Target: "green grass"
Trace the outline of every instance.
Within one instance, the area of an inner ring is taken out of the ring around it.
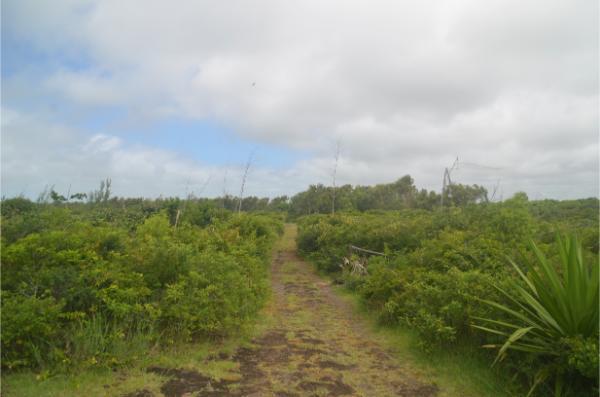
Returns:
[[[163,380],[160,376],[147,373],[143,370],[138,368],[133,368],[115,372],[108,370],[90,370],[77,374],[58,375],[45,379],[38,379],[36,374],[28,372],[3,376],[2,381],[2,395],[8,397],[12,396],[27,397],[41,397],[110,396],[121,395],[139,389],[146,389],[157,393]]]
[[[243,330],[238,335],[219,341],[210,341],[192,344],[181,344],[159,351],[149,352],[147,356],[141,358],[132,365],[114,371],[109,369],[97,368],[80,369],[70,373],[63,373],[50,376],[29,371],[7,374],[2,374],[2,397],[74,397],[79,396],[94,397],[117,396],[129,393],[141,389],[147,389],[157,395],[161,395],[159,389],[166,379],[156,374],[147,373],[145,369],[150,365],[168,368],[184,368],[192,370],[200,370],[202,373],[217,379],[232,378],[233,361],[206,359],[220,353],[233,354],[241,345],[248,345],[254,336],[261,333],[270,322],[268,312],[256,320],[254,325]]]
[[[275,246],[276,251],[278,249],[283,251],[287,251],[294,250],[296,245],[295,240],[297,225],[288,223],[284,225],[285,231],[282,237],[277,242]]]
[[[450,349],[439,350],[432,353],[426,353],[417,347],[418,336],[409,329],[402,327],[385,326],[378,323],[375,315],[364,306],[357,295],[342,287],[338,287],[334,290],[342,298],[350,303],[363,317],[367,319],[374,336],[379,343],[397,356],[401,362],[405,362],[425,378],[439,387],[439,397],[477,397],[481,396],[500,397],[507,397],[519,395],[523,390],[508,390],[515,387],[496,369],[491,367],[492,362],[475,349],[457,346]]]

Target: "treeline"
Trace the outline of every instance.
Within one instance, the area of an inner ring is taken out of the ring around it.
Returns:
[[[342,211],[395,210],[411,208],[431,210],[440,206],[463,206],[476,203],[489,201],[487,189],[477,185],[468,185],[454,184],[447,187],[443,196],[435,192],[417,188],[411,176],[407,175],[392,183],[369,186],[353,186],[348,184],[334,188],[320,184],[310,185],[308,189],[291,197],[281,196],[270,199],[251,196],[243,198],[241,207],[243,211],[276,211],[287,212],[292,219],[300,216],[312,214],[327,214],[338,211]],[[238,209],[239,200],[236,196],[227,196],[211,199],[197,199],[205,202],[209,202],[215,206],[225,208],[234,211]]]
[[[230,195],[214,198],[199,198],[192,195],[184,199],[179,198],[139,199],[147,206],[168,202],[181,204],[186,201],[201,203],[231,211],[241,210],[246,212],[267,211],[287,212],[293,219],[300,216],[318,213],[324,214],[340,211],[396,210],[411,208],[430,210],[442,206],[460,206],[489,201],[487,191],[483,186],[454,184],[447,187],[443,194],[416,188],[413,178],[407,175],[392,183],[369,186],[353,186],[348,184],[334,188],[320,184],[310,185],[308,189],[291,197],[284,195],[273,198],[250,196],[242,198],[241,203],[239,197]],[[38,203],[70,204],[75,203],[110,203],[114,205],[124,201],[129,202],[136,199],[123,199],[116,197],[110,197],[111,181],[108,179],[101,182],[99,189],[88,193],[80,193],[61,195],[52,188],[44,190],[37,199]]]
[[[74,367],[116,367],[130,363],[154,348],[206,338],[222,337],[236,332],[253,318],[268,295],[268,267],[271,245],[283,229],[282,216],[277,214],[239,214],[204,203],[168,200],[116,199],[101,200],[89,203],[35,203],[22,198],[3,200],[1,208],[1,244],[2,278],[1,282],[2,364],[4,369],[33,368],[46,371],[57,371]]]
[[[372,312],[376,313],[382,323],[406,327],[417,332],[421,347],[433,354],[440,349],[469,348],[469,354],[488,355],[490,366],[499,348],[511,335],[516,350],[509,350],[499,366],[523,386],[516,394],[524,394],[535,384],[538,396],[555,395],[596,396],[598,392],[598,279],[599,199],[560,201],[549,200],[529,202],[523,193],[501,203],[486,203],[428,211],[417,209],[305,216],[299,219],[298,248],[323,271],[331,273],[338,281],[359,295]],[[577,235],[579,243],[555,242],[557,232],[563,235]],[[350,249],[350,245],[384,254],[374,255]],[[508,257],[515,262],[526,281],[509,262]],[[570,288],[561,293],[560,282],[570,284]],[[480,349],[484,345],[497,347],[493,352]],[[502,310],[498,304],[514,309],[510,312]],[[529,241],[535,241],[539,252],[532,248]],[[494,332],[486,332],[472,325],[478,325]],[[525,300],[523,291],[530,291]],[[579,255],[576,246],[582,247]]]
[[[289,212],[292,217],[318,213],[323,214],[340,211],[397,210],[410,208],[430,210],[441,205],[443,201],[445,206],[464,206],[470,204],[489,201],[487,190],[483,187],[476,185],[467,185],[455,184],[447,187],[443,195],[443,200],[441,194],[423,189],[419,190],[414,184],[413,178],[407,175],[394,182],[387,184],[380,184],[372,186],[360,186],[345,185],[335,188],[322,185],[312,185],[305,191],[297,194],[290,199]]]

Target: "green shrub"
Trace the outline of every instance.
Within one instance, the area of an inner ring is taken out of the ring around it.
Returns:
[[[61,332],[61,311],[64,303],[56,301],[53,297],[43,298],[30,297],[2,291],[2,365],[10,369],[25,367],[44,367],[53,364],[63,358],[60,342]]]
[[[161,323],[171,336],[175,335],[188,340],[209,336],[221,336],[235,331],[256,313],[264,301],[267,291],[264,270],[260,271],[260,265],[249,256],[245,261],[222,253],[208,252],[197,258],[196,269],[183,276],[175,283],[168,285],[164,298],[161,302]]]
[[[360,214],[338,213],[334,216],[310,215],[299,219],[298,247],[302,255],[313,261],[318,269],[332,273],[350,289],[356,292],[382,322],[411,328],[419,335],[419,345],[427,352],[467,345],[472,351],[482,345],[502,345],[506,336],[481,332],[471,326],[476,318],[489,318],[505,323],[512,323],[511,314],[485,303],[485,299],[509,306],[513,302],[510,297],[519,294],[518,274],[505,261],[506,256],[514,257],[521,252],[524,262],[533,260],[541,253],[552,261],[561,259],[561,253],[551,243],[556,230],[581,234],[583,243],[580,255],[585,263],[598,263],[598,200],[551,201],[529,202],[523,194],[501,203],[486,203],[426,211],[418,210],[376,211]],[[577,335],[553,339],[557,342],[552,347],[557,359],[551,360],[556,370],[563,372],[562,379],[572,378],[583,385],[578,388],[570,388],[583,395],[594,393],[597,378],[590,378],[589,374],[597,374],[597,337]],[[525,383],[539,379],[536,375],[547,363],[548,359],[516,351],[502,363],[502,370],[511,371],[514,378]],[[348,244],[385,253],[385,257],[361,258],[367,261],[367,275],[361,277],[339,267],[350,254]],[[526,245],[529,239],[541,242],[535,251]],[[597,306],[597,297],[590,300],[583,312],[594,313],[589,307],[592,301]],[[483,357],[490,357],[489,352],[482,352]]]
[[[281,214],[232,214],[211,208],[209,218],[182,217],[176,228],[169,216],[178,211],[176,200],[148,202],[143,200],[109,202],[98,204],[78,204],[43,205],[24,202],[9,202],[2,214],[2,366],[9,369],[25,367],[56,371],[72,367],[113,367],[129,363],[148,349],[177,339],[184,340],[229,335],[248,323],[264,303],[268,292],[267,267],[273,242],[283,228]]]

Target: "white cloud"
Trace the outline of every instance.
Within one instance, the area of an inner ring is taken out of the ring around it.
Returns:
[[[121,139],[112,136],[108,136],[103,134],[96,134],[90,138],[88,142],[83,146],[83,151],[91,154],[101,152],[108,152],[113,150],[117,148],[121,145]]]
[[[114,195],[133,197],[184,196],[190,192],[207,196],[217,196],[224,193],[236,195],[239,191],[243,172],[242,164],[227,166],[210,166],[201,164],[176,152],[145,146],[133,146],[125,144],[120,138],[104,134],[85,136],[75,129],[53,123],[47,119],[22,113],[2,107],[2,194],[9,197],[21,194],[34,198],[48,186],[54,186],[58,192],[87,192],[96,189],[101,179],[111,177]],[[250,170],[246,191],[246,195],[273,196],[286,194],[308,185],[315,176],[299,168],[284,170],[275,170],[253,163]],[[36,136],[36,142],[31,141],[32,136]]]
[[[568,197],[598,195],[598,2],[580,1],[380,1],[284,2],[271,0],[218,3],[205,1],[79,2],[65,1],[46,3],[24,0],[5,3],[6,28],[48,54],[65,53],[71,57],[84,56],[92,67],[72,70],[65,66],[44,78],[46,95],[63,98],[84,109],[109,106],[125,107],[131,116],[152,120],[167,116],[217,120],[247,139],[312,151],[315,156],[287,170],[257,170],[256,175],[266,195],[276,182],[279,190],[299,191],[308,182],[328,182],[335,140],[342,139],[343,148],[340,181],[361,184],[389,181],[409,172],[421,186],[437,188],[443,170],[457,155],[462,161],[496,167],[502,170],[461,171],[456,177],[469,184],[484,180],[488,187],[500,179],[507,192],[536,189],[541,196]],[[187,171],[195,175],[197,165],[171,159],[177,154],[147,148],[121,158],[122,142],[113,142],[103,155],[111,154],[111,171],[133,180],[130,170],[139,168],[168,180]],[[153,155],[170,165],[147,161]],[[154,183],[153,188],[139,187],[145,191],[160,192]]]
[[[108,77],[103,77],[92,72],[88,72],[84,73],[80,72],[60,71],[49,78],[45,83],[47,88],[52,91],[59,91],[75,102],[84,103],[88,105],[123,105],[127,103],[127,95],[117,87],[117,82]]]

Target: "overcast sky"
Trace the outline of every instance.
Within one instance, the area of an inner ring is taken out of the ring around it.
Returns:
[[[216,195],[238,193],[243,165],[254,152],[246,189],[249,194],[268,196],[296,193],[315,183],[330,184],[337,142],[341,144],[337,183],[366,184],[389,182],[409,173],[419,187],[440,191],[444,169],[459,157],[459,168],[451,174],[455,182],[483,185],[505,199],[517,191],[526,191],[532,199],[599,196],[598,0],[373,1],[138,1],[2,0],[2,195],[35,197],[48,184],[61,193],[93,190],[105,176],[112,178],[114,194],[125,196]]]

